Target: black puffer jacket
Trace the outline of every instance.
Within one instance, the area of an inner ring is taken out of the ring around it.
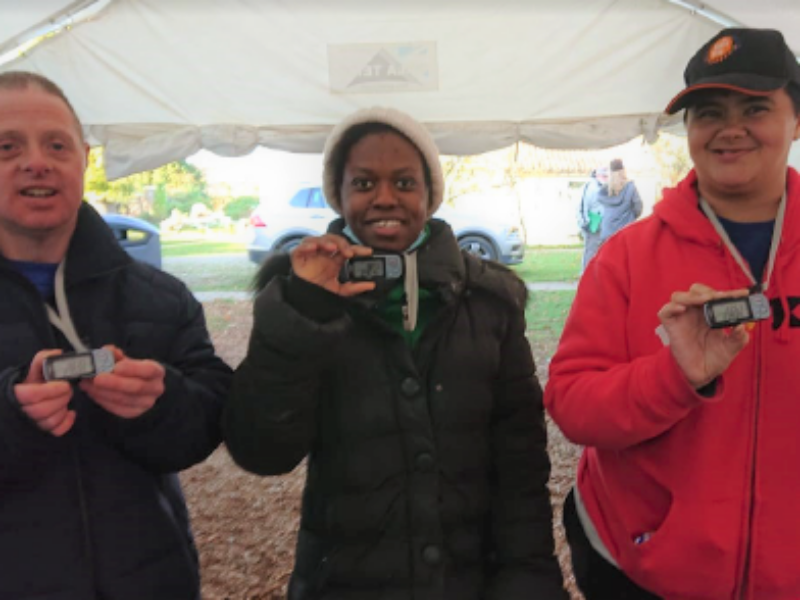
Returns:
[[[247,356],[236,373],[225,420],[226,442],[233,457],[244,468],[260,474],[286,473],[310,453],[295,567],[289,594],[290,600],[521,600],[565,598],[559,568],[554,558],[550,502],[546,485],[549,469],[541,394],[524,329],[525,285],[508,270],[461,254],[450,227],[433,219],[430,239],[418,252],[420,285],[439,294],[441,309],[427,327],[413,353],[402,337],[375,313],[377,292],[346,300],[289,275],[286,257],[265,265],[262,278],[266,286],[257,296],[254,309],[255,323]],[[334,232],[341,232],[341,219],[332,225]]]
[[[22,380],[35,352],[49,348],[71,349],[50,324],[38,291],[0,257],[0,532],[0,600],[144,600],[187,600],[199,598],[198,560],[180,487],[175,473],[205,459],[221,441],[220,418],[231,375],[228,367],[215,355],[206,330],[202,310],[183,284],[166,274],[131,260],[117,245],[110,230],[92,208],[83,205],[67,256],[65,282],[70,311],[79,334],[92,348],[114,343],[131,357],[156,359],[166,367],[165,392],[150,412],[128,421],[107,413],[76,388],[73,403],[78,418],[71,431],[59,439],[41,431],[20,411],[12,386]]]

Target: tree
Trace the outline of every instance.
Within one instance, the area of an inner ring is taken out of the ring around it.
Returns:
[[[466,156],[444,156],[440,157],[445,183],[445,202],[453,206],[460,197],[474,193],[507,186],[506,175],[506,168],[510,154],[513,149],[507,148],[478,155]]]
[[[688,174],[693,164],[688,152],[686,138],[661,132],[656,143],[651,146],[651,153],[659,169],[662,187],[673,187]]]
[[[246,196],[240,196],[229,202],[224,208],[224,214],[234,220],[237,220],[249,217],[254,209],[258,206],[260,201],[258,197],[244,195]]]
[[[109,182],[106,178],[103,166],[103,149],[95,148],[90,153],[85,179],[85,194],[90,200],[103,203],[118,211],[146,216],[156,221],[166,218],[174,208],[187,214],[193,204],[200,203],[210,207],[211,202],[203,172],[199,168],[184,161],[173,162],[151,171],[147,171]]]

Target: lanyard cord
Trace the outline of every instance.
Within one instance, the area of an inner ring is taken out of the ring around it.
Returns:
[[[417,252],[414,250],[403,254],[404,266],[404,302],[402,311],[404,328],[407,331],[414,331],[416,327],[418,318],[419,290],[417,263]]]
[[[76,351],[84,352],[89,350],[83,343],[78,335],[70,315],[64,287],[64,279],[65,259],[63,259],[57,268],[55,276],[55,299],[57,311],[48,304],[45,305],[50,323],[62,332],[68,341]]]
[[[766,276],[763,287],[756,281],[746,263],[728,235],[712,208],[704,198],[700,197],[700,206],[739,266],[752,283],[754,290],[764,292],[768,289],[781,236],[783,227],[786,203],[786,194],[784,193],[780,202],[774,225],[768,261]]]

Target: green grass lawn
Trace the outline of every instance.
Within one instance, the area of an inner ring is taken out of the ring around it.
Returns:
[[[245,254],[246,249],[244,244],[233,242],[214,241],[210,242],[204,241],[169,241],[162,243],[162,256],[166,258],[172,257],[187,256],[231,254]]]
[[[248,260],[243,236],[225,232],[209,232],[205,235],[193,233],[168,233],[162,236],[162,253],[165,270],[184,280],[193,291],[248,291],[257,267]],[[579,276],[582,251],[582,247],[551,248],[547,247],[528,247],[523,263],[512,268],[527,282],[568,282],[577,280]],[[574,292],[532,293],[528,314],[529,329],[534,331],[549,329],[560,331]]]
[[[527,247],[523,263],[512,267],[525,282],[574,281],[579,278],[583,251],[582,247],[562,248]]]
[[[531,291],[526,311],[526,321],[529,335],[535,338],[542,335],[546,337],[559,336],[562,330],[575,296],[575,291]]]
[[[233,254],[246,254],[246,245],[244,241],[244,236],[225,232],[208,231],[205,235],[197,232],[169,232],[162,234],[162,256],[165,258],[187,256]]]
[[[524,261],[520,264],[512,267],[526,282],[575,281],[579,277],[583,247],[550,248],[546,247],[529,247],[526,251]],[[246,255],[246,243],[234,235],[209,232],[207,236],[201,236],[196,233],[173,233],[162,235],[162,256],[166,259],[175,257],[217,255]]]
[[[186,260],[186,256],[178,256],[164,257],[163,264],[163,269],[182,280],[194,292],[218,291],[223,292],[229,291],[240,292],[249,291],[252,279],[256,272],[257,266],[248,260],[245,254],[230,254],[226,255],[206,256],[199,257],[195,260]]]

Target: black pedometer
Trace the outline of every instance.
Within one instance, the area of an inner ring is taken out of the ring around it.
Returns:
[[[363,257],[353,257],[346,261],[342,273],[342,279],[346,281],[375,281],[400,278],[403,274],[403,259],[402,255],[394,254],[379,254]]]
[[[64,380],[69,381],[92,378],[101,373],[113,371],[115,363],[113,353],[105,348],[83,352],[76,352],[47,357],[43,362],[43,376],[46,381]]]
[[[710,301],[704,304],[704,313],[706,321],[712,329],[732,327],[742,323],[767,319],[770,315],[770,308],[769,301],[763,293],[755,293],[745,297],[735,298],[727,298]]]

